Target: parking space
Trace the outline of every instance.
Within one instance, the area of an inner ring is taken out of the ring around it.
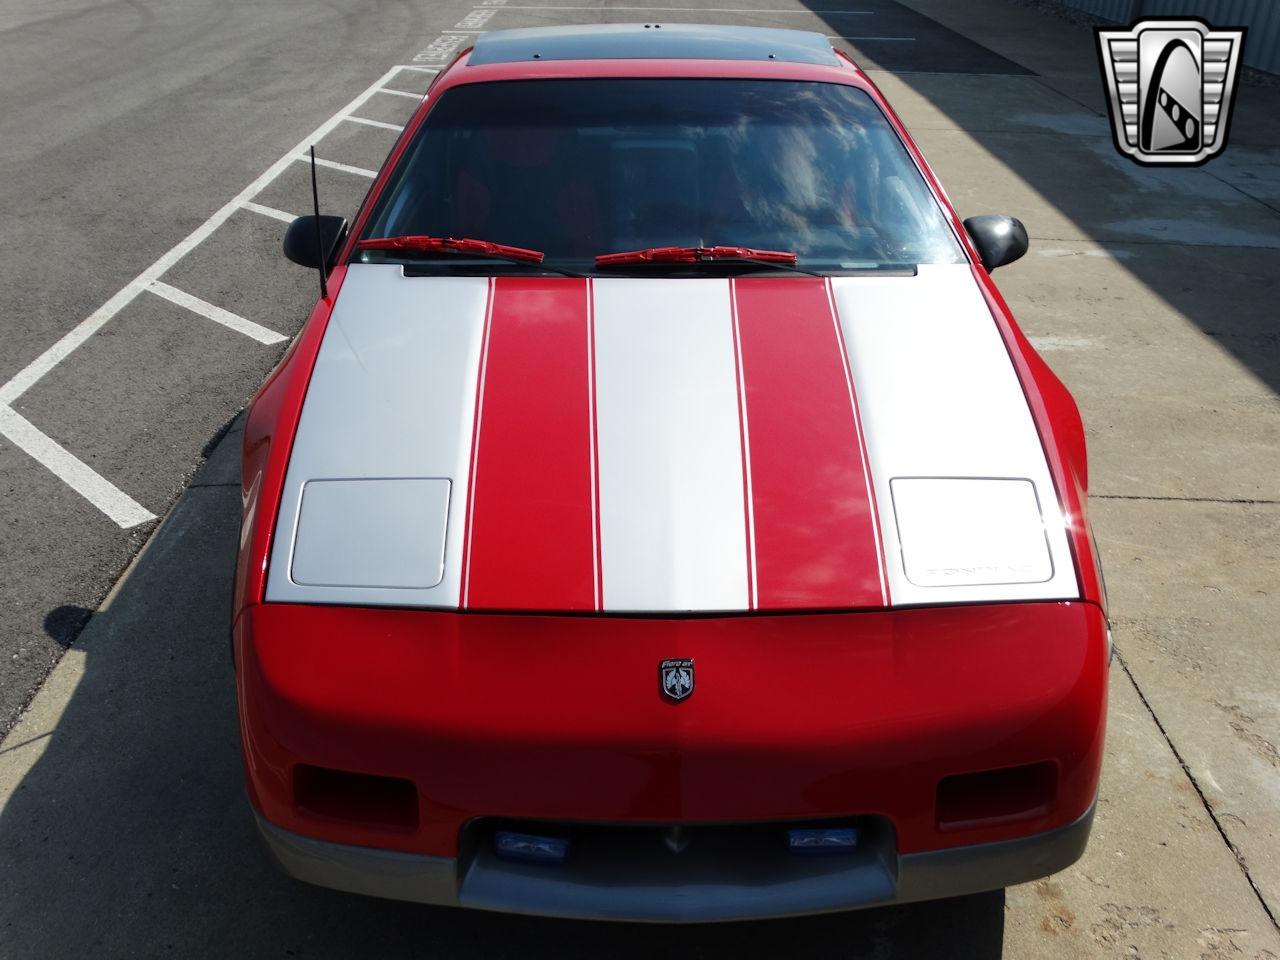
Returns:
[[[276,142],[276,159],[246,187],[241,183],[213,204],[214,213],[202,222],[191,208],[178,212],[172,245],[129,281],[126,274],[104,284],[111,293],[15,367],[0,385],[0,455],[15,484],[3,507],[14,573],[1,587],[0,631],[6,654],[0,662],[0,729],[7,729],[76,631],[60,620],[49,630],[47,612],[53,600],[70,592],[90,610],[181,491],[209,441],[250,396],[306,316],[313,301],[314,277],[283,261],[278,250],[287,219],[311,207],[309,170],[299,157],[311,142],[320,145],[320,180],[326,211],[353,214],[382,158],[435,71],[424,65],[379,64],[382,76],[366,68],[365,90],[324,121],[301,143]],[[41,296],[14,282],[11,295],[20,304]],[[119,224],[102,227],[100,239],[116,245]],[[63,511],[68,491],[84,502]],[[346,119],[367,105],[366,123]],[[166,212],[182,205],[169,195],[161,203]],[[95,515],[87,525],[80,521],[86,504]],[[80,256],[74,242],[58,258]],[[21,329],[11,343],[19,348],[27,331]],[[401,59],[410,59],[414,48],[400,48]]]
[[[100,332],[24,394],[15,407],[58,444],[141,504],[165,504],[184,486],[205,445],[260,382],[264,358],[270,363],[280,348],[267,346],[152,294],[135,299],[114,318],[109,329]],[[300,318],[291,318],[291,326],[297,328]]]
[[[1141,171],[1113,151],[1086,33],[1002,0],[956,5],[934,0],[705,0],[701,3],[511,3],[487,0],[414,7],[412,17],[369,6],[351,44],[305,69],[306,43],[280,39],[294,66],[286,83],[260,62],[268,47],[251,42],[239,54],[263,104],[243,157],[223,161],[220,191],[168,188],[146,216],[57,237],[62,256],[82,257],[83,272],[0,273],[14,315],[32,316],[0,363],[0,526],[7,534],[0,603],[0,898],[0,955],[419,956],[637,956],[679,949],[694,956],[1043,957],[1272,957],[1280,955],[1279,691],[1275,677],[1280,528],[1280,346],[1269,318],[1280,290],[1280,94],[1263,88],[1244,89],[1231,150],[1201,171]],[[996,276],[1021,323],[1079,399],[1091,440],[1094,523],[1107,567],[1118,645],[1105,776],[1095,836],[1084,862],[1052,880],[965,900],[826,918],[676,932],[428,910],[317,891],[277,876],[257,847],[241,789],[225,623],[238,509],[235,432],[218,437],[278,357],[313,303],[315,278],[278,256],[285,218],[311,209],[309,169],[295,158],[314,141],[324,210],[350,215],[435,71],[482,28],[654,19],[817,29],[870,69],[944,181],[961,215],[1003,211],[1023,217],[1033,236],[1031,255]],[[245,97],[223,73],[240,61],[198,47],[209,98]],[[210,453],[211,460],[83,634],[86,619]],[[264,13],[263,30],[291,30],[311,7]],[[304,111],[302,90],[327,61],[342,64]],[[67,646],[70,650],[19,724],[18,713]],[[130,106],[128,122],[142,142],[157,139]],[[116,92],[138,78],[110,76],[102,82]],[[127,183],[126,173],[106,172],[99,184]],[[84,28],[111,29],[89,10]]]
[[[409,120],[415,108],[414,100],[394,94],[383,94],[368,101],[360,108],[359,117],[374,120],[380,123],[390,123],[401,127]],[[403,89],[413,89],[407,83]],[[420,81],[421,87],[426,85]],[[430,75],[424,75],[428,80]]]
[[[899,71],[922,71],[952,74],[977,73],[1020,75],[1030,71],[905,5],[888,0],[807,0],[806,4],[761,2],[664,5],[656,1],[652,3],[490,3],[477,8],[480,13],[494,13],[483,21],[488,28],[553,25],[566,22],[589,23],[645,21],[686,23],[731,22],[739,25],[812,30],[828,36],[836,47],[853,56],[863,67]]]
[[[304,319],[317,288],[316,277],[281,257],[281,240],[288,223],[249,208],[234,213],[201,247],[200,252],[177,263],[162,277],[165,283],[289,338],[296,333]],[[336,213],[343,203],[358,203],[358,197],[353,199],[337,187],[349,185],[347,176],[325,171],[318,176],[325,190],[325,200]],[[305,166],[299,164],[282,174],[268,191],[278,184],[298,178],[306,191],[306,209],[310,208],[310,185]],[[240,342],[240,351],[254,354],[253,343]],[[274,199],[265,192],[257,198],[263,205]],[[297,208],[285,207],[280,210],[292,218]],[[189,322],[209,321],[196,314]],[[353,185],[361,190],[368,186],[363,182]],[[255,265],[253,270],[243,269],[246,263]],[[282,203],[292,201],[293,197],[281,198]]]
[[[401,126],[387,121],[369,120],[367,123],[345,122],[326,137],[323,146],[324,160],[337,162],[360,169],[377,171],[398,137]],[[387,127],[373,125],[387,123]]]
[[[828,3],[824,0],[807,0],[806,5],[826,24],[825,35],[867,69],[958,74],[1022,75],[1030,73],[1028,69],[996,53],[979,43],[904,5],[887,0],[873,0],[856,4],[857,13],[836,12],[841,5]]]

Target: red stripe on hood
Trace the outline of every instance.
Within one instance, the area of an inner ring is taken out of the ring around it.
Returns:
[[[755,581],[759,608],[879,607],[885,603],[877,525],[854,400],[838,327],[823,279],[784,279],[747,278],[734,281],[746,410],[756,558]]]
[[[592,406],[589,372],[590,357],[589,290],[586,281],[498,278],[494,288],[475,444],[467,552],[463,572],[463,606],[474,608],[541,610],[591,610],[597,607]]]

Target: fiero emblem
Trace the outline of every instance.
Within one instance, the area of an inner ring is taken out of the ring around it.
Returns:
[[[680,701],[688,697],[693,691],[695,682],[694,663],[692,659],[665,659],[660,662],[659,669],[660,690],[665,697],[674,702]]]

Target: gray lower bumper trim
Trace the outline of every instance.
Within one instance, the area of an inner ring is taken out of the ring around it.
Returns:
[[[1017,839],[904,855],[900,856],[898,888],[894,902],[902,903],[971,894],[1035,880],[1063,870],[1077,861],[1084,853],[1091,830],[1097,800],[1077,821],[1055,830]]]
[[[333,843],[314,839],[285,830],[257,815],[258,826],[267,847],[285,873],[312,884],[376,897],[445,905],[458,905],[457,861],[453,858],[438,857]]]
[[[1062,870],[1080,858],[1088,839],[1095,810],[1092,806],[1078,820],[1057,830],[1012,840],[898,856],[896,889],[867,884],[861,896],[848,888],[849,878],[838,872],[830,875],[831,890],[814,884],[799,898],[793,889],[770,896],[756,884],[740,898],[732,895],[732,882],[719,885],[705,900],[694,892],[613,883],[598,891],[593,884],[574,893],[575,882],[547,873],[547,884],[529,884],[526,870],[513,873],[510,883],[497,882],[489,875],[471,897],[455,859],[403,853],[320,841],[286,831],[259,817],[257,822],[266,844],[286,873],[313,884],[361,894],[432,904],[474,906],[499,911],[591,919],[641,920],[665,922],[730,920],[814,913],[958,896],[1034,880]]]

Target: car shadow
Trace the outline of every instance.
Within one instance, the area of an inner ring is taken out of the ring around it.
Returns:
[[[239,442],[238,426],[221,442],[203,471],[84,630],[0,755],[0,951],[7,960],[61,956],[460,957],[464,956],[649,957],[678,951],[686,956],[791,957],[994,958],[1002,954],[1004,892],[939,902],[793,920],[679,927],[592,923],[488,914],[369,899],[308,886],[279,874],[259,844],[242,784],[232,669],[227,648],[230,578],[237,539],[239,489],[229,478]],[[58,630],[78,612],[61,608],[48,618]]]
[[[1280,246],[1280,87],[1239,83],[1225,152],[1201,168],[1142,168],[1116,151],[1093,34],[1089,28],[999,2],[945,5],[933,0],[909,1],[909,6],[936,13],[967,33],[963,44],[991,43],[992,55],[1041,73],[982,72],[940,63],[938,50],[919,41],[877,45],[872,38],[838,44],[871,72],[942,180],[961,217],[1000,212],[1022,218],[1032,236],[1031,252],[1024,262],[1000,270],[996,279],[1012,303],[1027,314],[1029,334],[1052,334],[1045,356],[1077,393],[1101,453],[1123,459],[1129,442],[1123,432],[1108,433],[1108,415],[1123,405],[1146,431],[1168,414],[1169,392],[1196,398],[1190,446],[1203,446],[1205,462],[1238,461],[1254,439],[1232,420],[1240,403],[1266,404],[1280,389],[1280,339],[1274,321]],[[827,35],[849,32],[850,17],[838,10],[868,7],[862,0],[803,0]],[[1234,372],[1226,354],[1270,392],[1225,387]],[[1115,369],[1099,362],[1101,348],[1128,358],[1126,380],[1108,379]],[[1152,463],[1168,465],[1178,454],[1166,444]],[[873,9],[901,6],[874,0]]]

